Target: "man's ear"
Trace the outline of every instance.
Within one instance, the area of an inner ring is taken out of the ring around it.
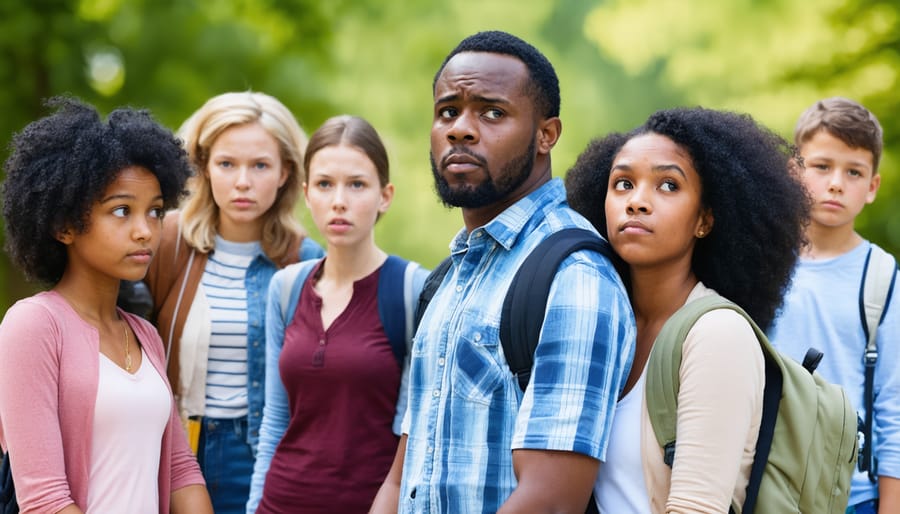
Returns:
[[[550,117],[540,121],[538,125],[536,145],[536,150],[538,155],[544,155],[549,154],[552,149],[558,141],[562,130],[561,120],[557,117]]]

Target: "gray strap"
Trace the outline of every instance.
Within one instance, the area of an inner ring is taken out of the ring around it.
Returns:
[[[294,284],[301,270],[302,266],[298,263],[297,264],[288,266],[282,270],[279,276],[281,283],[280,307],[283,325],[287,325],[288,312],[287,312],[291,294]]]
[[[865,322],[867,330],[868,338],[866,349],[867,354],[877,355],[876,339],[878,326],[888,299],[890,289],[897,267],[895,260],[891,255],[877,245],[872,244],[869,260],[865,272],[862,297]]]

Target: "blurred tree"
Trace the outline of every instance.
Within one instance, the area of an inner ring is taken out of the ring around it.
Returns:
[[[0,82],[4,90],[0,97],[0,133],[5,141],[28,122],[48,113],[41,107],[44,99],[57,94],[72,94],[92,103],[105,113],[117,106],[126,104],[150,109],[154,116],[173,130],[209,97],[227,91],[252,89],[274,94],[293,110],[305,127],[307,117],[314,119],[333,109],[326,82],[311,77],[327,76],[332,65],[330,19],[342,3],[310,0],[242,0],[209,2],[198,0],[30,0],[0,2]],[[5,253],[0,260],[0,312],[14,299],[30,294],[37,285],[29,284],[9,265]],[[5,162],[5,148],[0,155]]]
[[[900,214],[893,207],[900,194],[900,118],[893,115],[900,107],[900,97],[896,93],[900,76],[900,3],[874,0],[828,0],[817,2],[790,0],[711,2],[700,0],[611,0],[598,5],[586,19],[585,33],[607,56],[620,64],[630,76],[640,76],[651,70],[660,70],[661,87],[680,91],[691,104],[748,112],[789,138],[799,113],[820,98],[845,95],[862,103],[879,117],[885,132],[885,156],[880,167],[884,179],[877,200],[858,217],[857,230],[900,256]]]
[[[41,99],[66,92],[82,97],[106,112],[123,103],[149,108],[160,121],[174,129],[207,98],[222,91],[252,89],[275,95],[291,108],[309,133],[327,117],[344,112],[367,117],[384,137],[390,154],[397,193],[392,209],[378,225],[378,239],[385,249],[433,266],[446,254],[449,240],[462,224],[458,211],[442,208],[434,193],[428,158],[428,133],[432,116],[431,82],[444,56],[464,37],[479,30],[499,29],[518,34],[544,51],[557,68],[562,85],[564,133],[554,153],[555,174],[561,176],[590,139],[610,129],[634,124],[651,110],[678,99],[659,93],[656,82],[624,76],[618,64],[602,56],[581,34],[582,19],[592,6],[580,0],[546,1],[523,10],[518,0],[462,1],[444,5],[420,0],[397,2],[367,0],[318,2],[311,0],[183,0],[38,0],[0,4],[0,84],[0,104],[7,114],[0,122],[0,135],[5,139],[44,112]],[[11,301],[33,290],[10,268],[3,254],[0,269],[0,312]],[[315,238],[319,238],[308,219],[303,220]]]
[[[900,120],[887,118],[900,100],[889,93],[897,81],[897,5],[864,0],[826,0],[813,6],[799,0],[738,1],[714,4],[700,0],[647,0],[588,2],[581,0],[552,0],[524,5],[518,0],[461,0],[450,3],[409,0],[8,0],[0,3],[0,138],[5,142],[28,122],[46,113],[40,101],[55,94],[74,93],[106,112],[122,104],[145,107],[173,130],[208,98],[220,92],[251,89],[272,94],[286,103],[309,133],[329,116],[347,112],[368,118],[386,141],[397,193],[392,208],[377,226],[377,239],[384,249],[433,266],[446,254],[449,241],[462,224],[458,211],[442,207],[435,194],[428,158],[429,132],[432,120],[432,79],[445,55],[463,38],[479,30],[502,29],[520,36],[541,49],[556,67],[561,83],[563,135],[553,154],[554,175],[562,177],[589,140],[613,130],[628,130],[659,108],[690,103],[748,111],[787,135],[798,112],[821,95],[842,94],[860,99],[882,117],[890,151],[884,162],[885,182],[879,200],[859,223],[869,238],[900,248],[900,219],[887,208],[900,185],[894,176]],[[0,256],[0,313],[13,301],[34,291],[9,265],[4,252]],[[314,237],[322,241],[301,205],[297,213]]]

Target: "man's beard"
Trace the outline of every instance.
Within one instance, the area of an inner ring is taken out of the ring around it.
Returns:
[[[525,152],[514,158],[505,165],[495,183],[486,162],[481,156],[463,150],[466,154],[476,158],[480,161],[486,175],[485,181],[476,186],[465,185],[457,187],[451,187],[448,181],[440,173],[432,153],[430,159],[436,190],[443,204],[448,207],[479,208],[494,204],[506,198],[529,178],[533,169],[536,138],[533,136]]]

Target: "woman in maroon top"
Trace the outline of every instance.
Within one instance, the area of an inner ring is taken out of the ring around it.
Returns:
[[[358,117],[340,116],[328,120],[311,136],[305,155],[306,181],[304,185],[306,203],[316,225],[327,241],[327,257],[312,266],[300,290],[299,299],[287,304],[284,324],[267,322],[267,362],[278,365],[267,365],[266,402],[247,513],[366,513],[392,463],[399,437],[391,430],[397,410],[402,371],[381,322],[377,303],[379,275],[388,255],[374,243],[374,224],[390,205],[395,190],[389,181],[387,152],[371,124]],[[278,303],[280,278],[276,275],[270,292],[267,319],[282,313],[271,304]]]

